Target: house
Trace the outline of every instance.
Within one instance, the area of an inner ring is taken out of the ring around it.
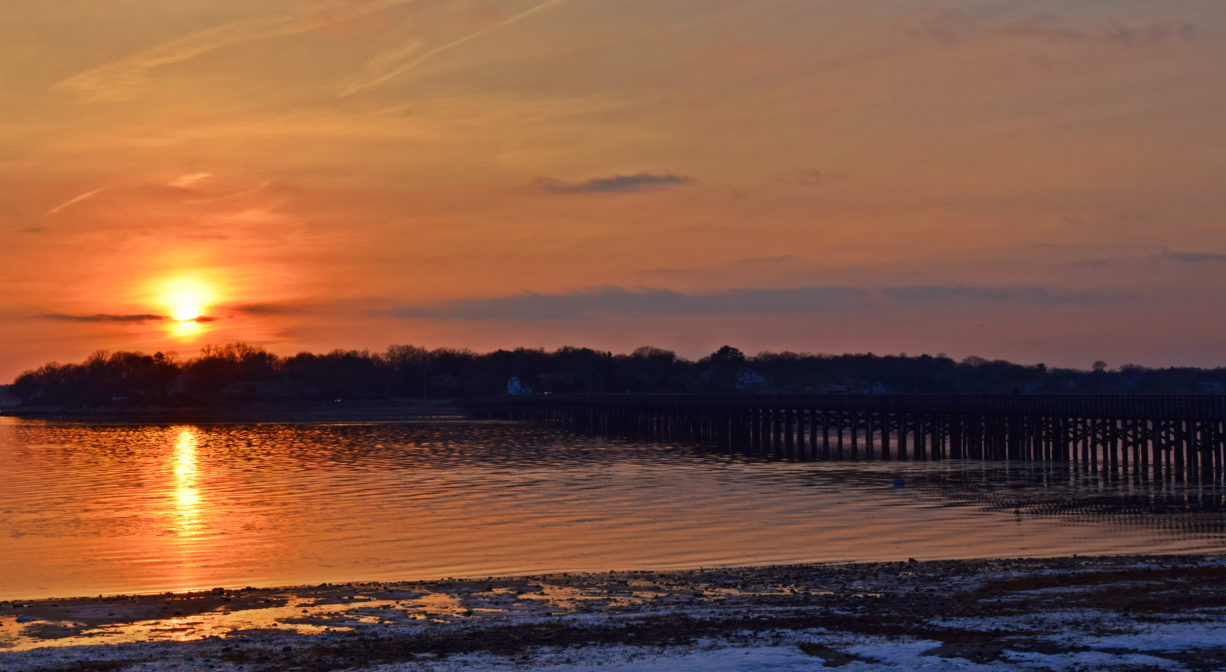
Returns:
[[[735,381],[735,386],[737,390],[757,390],[767,387],[767,383],[766,379],[756,372],[749,368],[745,368],[740,371]]]
[[[532,394],[531,388],[521,384],[517,376],[512,376],[507,380],[506,390],[506,394],[512,396]]]

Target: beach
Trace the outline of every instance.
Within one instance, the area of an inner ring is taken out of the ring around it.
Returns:
[[[616,669],[620,670],[929,669],[1163,669],[1216,670],[1226,666],[1226,556],[1167,555],[832,564],[570,574],[409,582],[337,584],[283,588],[216,589],[195,593],[88,597],[0,602],[0,670],[297,670]]]

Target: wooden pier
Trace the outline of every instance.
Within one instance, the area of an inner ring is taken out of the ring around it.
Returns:
[[[473,418],[517,420],[552,425],[579,432],[669,442],[693,442],[711,447],[801,460],[989,460],[1063,465],[1106,475],[1177,482],[1221,483],[1226,455],[1226,395],[624,395],[602,394],[506,397],[470,402],[466,407]]]

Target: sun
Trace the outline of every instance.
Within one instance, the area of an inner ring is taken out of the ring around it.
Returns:
[[[182,276],[165,280],[161,283],[160,300],[171,319],[172,332],[179,336],[190,336],[202,330],[208,306],[214,299],[214,293],[209,284],[200,278],[192,276]]]
[[[184,302],[174,309],[173,318],[177,321],[181,322],[194,321],[202,315],[202,311],[200,307],[193,302]]]

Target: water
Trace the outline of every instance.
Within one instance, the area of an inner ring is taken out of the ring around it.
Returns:
[[[1005,465],[966,462],[890,464],[768,461],[654,444],[613,441],[508,423],[433,423],[98,426],[0,419],[0,599],[355,581],[622,569],[665,569],[725,565],[1150,552],[1212,552],[1226,550],[1226,516],[1217,490],[1173,490],[1169,484],[1107,483],[1056,470],[1022,471]]]

